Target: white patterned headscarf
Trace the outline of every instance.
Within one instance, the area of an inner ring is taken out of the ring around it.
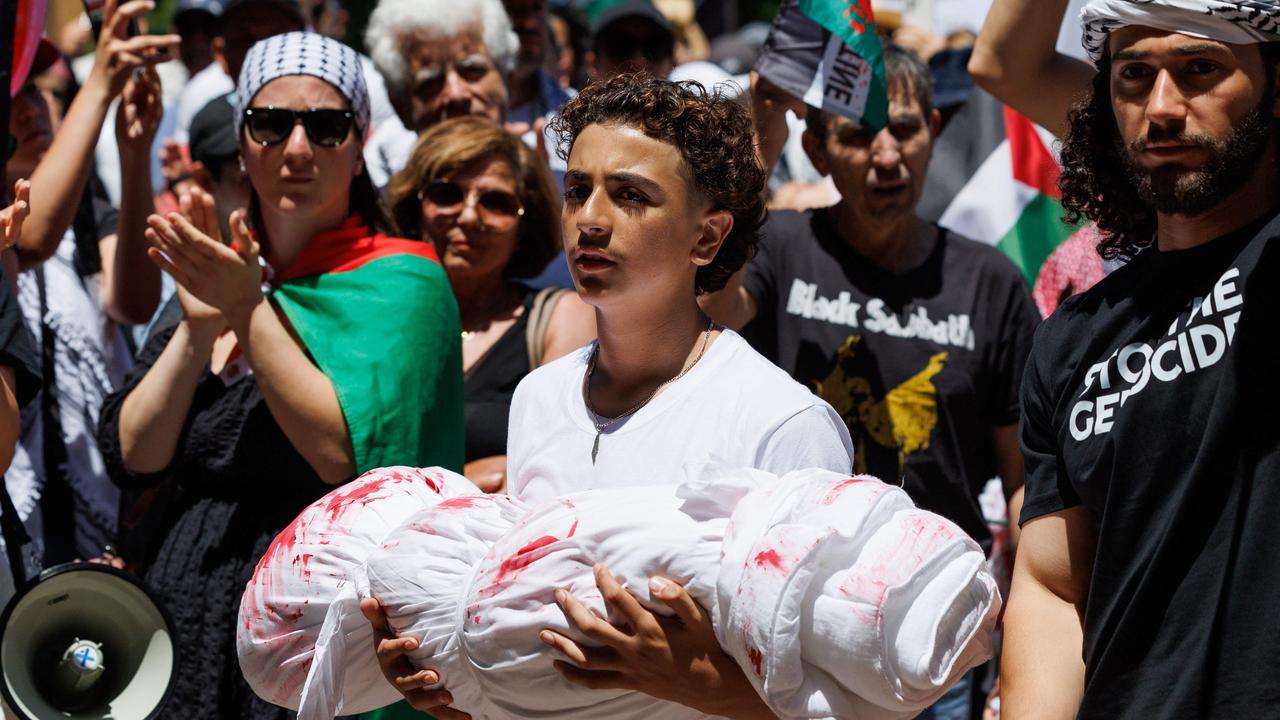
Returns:
[[[1145,26],[1191,36],[1233,44],[1248,44],[1280,41],[1280,0],[1090,0],[1081,12],[1084,48],[1096,64],[1104,55],[1109,34],[1119,28],[1129,26]]]
[[[234,121],[237,138],[241,137],[244,113],[257,93],[269,82],[282,76],[305,75],[317,77],[329,83],[343,95],[350,105],[359,138],[363,138],[370,122],[370,103],[359,56],[353,49],[337,41],[316,33],[306,32],[289,32],[259,41],[250,48],[244,60],[237,85]]]

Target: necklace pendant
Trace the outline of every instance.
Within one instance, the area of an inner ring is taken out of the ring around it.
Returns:
[[[596,459],[598,454],[600,443],[601,433],[598,431],[595,437],[591,453],[591,458],[593,467],[596,463]]]

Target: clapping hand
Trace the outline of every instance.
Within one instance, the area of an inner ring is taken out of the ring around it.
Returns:
[[[116,114],[116,135],[123,157],[140,159],[149,157],[151,145],[163,116],[160,80],[153,66],[133,74],[126,83],[122,93],[121,104]]]
[[[260,247],[248,229],[245,221],[247,213],[244,209],[236,209],[230,216],[231,242],[223,245],[213,197],[197,188],[183,195],[180,201],[181,213],[169,213],[166,217],[151,215],[148,219],[147,240],[153,245],[148,251],[149,257],[173,277],[176,283],[189,294],[190,306],[184,301],[184,310],[208,318],[213,311],[230,321],[238,317],[246,317],[262,300],[262,270],[259,260]]]
[[[23,224],[30,211],[29,200],[30,182],[24,179],[20,179],[15,183],[14,200],[12,204],[0,211],[0,225],[4,231],[0,239],[0,252],[16,245],[20,238]]]

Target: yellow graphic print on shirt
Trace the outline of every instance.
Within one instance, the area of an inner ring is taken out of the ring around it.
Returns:
[[[943,368],[948,358],[948,352],[939,352],[931,357],[925,368],[879,398],[874,397],[871,382],[861,374],[861,369],[870,366],[868,359],[857,356],[857,347],[863,338],[859,335],[851,335],[836,353],[831,372],[816,384],[815,392],[834,407],[845,421],[855,442],[854,472],[876,474],[887,482],[896,482],[901,478],[907,455],[929,448],[930,436],[938,421],[936,391],[932,380]],[[896,469],[893,475],[886,476],[893,458],[896,453]],[[868,439],[875,444],[869,447]]]

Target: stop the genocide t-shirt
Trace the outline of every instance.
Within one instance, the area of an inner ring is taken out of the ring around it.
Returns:
[[[1080,718],[1274,718],[1280,703],[1280,565],[1275,550],[1280,518],[1280,423],[1277,419],[1280,361],[1276,337],[1280,307],[1280,219],[1264,220],[1193,249],[1171,252],[1148,249],[1087,292],[1066,302],[1038,331],[1024,380],[1022,441],[1027,464],[1023,524],[1055,511],[1083,505],[1097,525],[1097,549],[1084,615],[1085,688]]]

